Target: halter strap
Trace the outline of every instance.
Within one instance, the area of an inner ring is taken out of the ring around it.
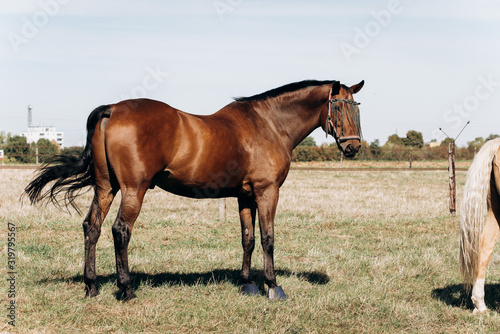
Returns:
[[[332,119],[331,118],[331,100],[332,88],[331,86],[329,93],[328,101],[329,99],[328,106],[328,110],[327,117],[326,117],[324,130],[326,134],[326,138],[328,138],[329,130],[329,125]]]
[[[343,99],[332,99],[332,90],[331,88],[329,94],[328,113],[326,118],[324,130],[326,134],[326,138],[330,134],[334,137],[339,144],[349,140],[357,139],[357,140],[361,141],[361,131],[359,113],[359,109],[357,106],[361,104],[353,100]],[[352,136],[348,136],[344,137],[343,134],[344,131],[343,114],[345,112],[344,107],[342,110],[340,135],[335,126],[334,121],[334,117],[332,109],[332,105],[335,103],[347,103],[347,112],[349,113],[347,119],[348,122],[357,129],[359,135]]]

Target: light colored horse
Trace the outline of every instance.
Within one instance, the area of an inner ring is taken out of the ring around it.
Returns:
[[[486,269],[492,255],[494,247],[500,236],[500,158],[499,152],[500,144],[500,138],[496,138],[485,143],[474,159],[468,171],[460,213],[460,268],[467,292],[472,285],[472,300],[475,306],[474,313],[482,313],[488,310],[484,301],[484,289]]]

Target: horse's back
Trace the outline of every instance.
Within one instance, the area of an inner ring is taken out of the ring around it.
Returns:
[[[220,115],[201,116],[189,114],[178,110],[162,102],[145,99],[123,101],[113,105],[111,115],[106,127],[106,149],[110,165],[119,175],[126,175],[129,181],[131,175],[135,175],[138,183],[145,179],[174,192],[181,192],[179,188],[238,188],[241,184],[246,165],[245,156],[246,151],[240,144],[239,132],[236,125],[241,123],[234,119]]]

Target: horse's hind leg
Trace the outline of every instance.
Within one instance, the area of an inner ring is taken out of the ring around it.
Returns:
[[[488,311],[484,301],[484,289],[486,269],[489,263],[496,243],[500,237],[500,229],[499,225],[500,217],[500,197],[495,182],[491,182],[487,219],[481,236],[480,247],[480,259],[478,272],[474,284],[471,298],[475,306],[474,313],[483,312]],[[492,179],[498,178],[498,172],[495,165],[494,167],[495,171],[492,175]]]
[[[251,257],[255,246],[255,228],[256,206],[255,200],[246,198],[238,198],[239,209],[240,213],[241,230],[242,236],[243,258],[241,274],[242,285],[241,289],[241,293],[247,295],[254,295],[259,293],[256,283],[250,282]]]
[[[101,226],[104,219],[109,210],[111,204],[115,194],[110,187],[106,189],[96,187],[95,195],[87,216],[83,223],[85,251],[85,258],[84,281],[86,285],[86,297],[93,297],[99,294],[96,282],[95,260],[96,246],[98,240],[101,232]]]
[[[101,226],[104,219],[108,212],[117,190],[112,184],[111,176],[108,168],[106,152],[104,142],[104,133],[107,122],[107,119],[103,119],[96,127],[92,141],[93,166],[95,174],[95,194],[87,216],[83,223],[85,250],[85,260],[84,279],[86,286],[86,296],[93,297],[99,294],[96,279],[95,260],[96,244],[101,232]]]
[[[481,242],[480,259],[478,273],[474,283],[471,298],[475,306],[474,313],[488,311],[484,301],[484,289],[486,270],[487,266],[490,261],[495,245],[500,235],[499,225],[491,208],[488,213],[486,224],[485,224],[481,238]]]
[[[122,200],[118,214],[112,229],[115,247],[116,264],[117,274],[117,285],[124,292],[123,300],[127,301],[136,297],[131,285],[131,281],[129,272],[128,257],[128,246],[131,236],[133,226],[139,214],[147,187],[143,187],[138,189],[122,189]]]

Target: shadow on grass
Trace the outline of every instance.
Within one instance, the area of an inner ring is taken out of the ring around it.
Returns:
[[[153,287],[157,287],[165,285],[191,286],[198,285],[207,285],[227,282],[236,286],[241,286],[240,274],[240,270],[226,269],[216,269],[212,271],[200,273],[163,273],[151,274],[140,272],[131,272],[132,287],[135,291],[142,283]],[[277,269],[275,272],[277,276],[282,276],[289,277],[294,275],[313,284],[319,284],[323,285],[329,282],[329,276],[325,273],[317,271],[309,272],[294,272],[287,270]],[[83,275],[77,275],[72,277],[60,278],[43,279],[38,282],[41,284],[65,282],[72,283],[83,283]],[[264,275],[263,270],[257,270],[253,269],[251,280],[255,281],[258,286],[260,291],[264,291]],[[101,286],[105,284],[116,282],[116,274],[105,275],[97,276],[97,285]],[[117,291],[116,295],[117,299],[121,299],[121,293]]]
[[[450,306],[468,309],[472,311],[475,308],[471,300],[471,292],[467,293],[465,290],[464,286],[460,284],[452,285],[442,288],[433,290],[432,293],[433,298],[440,300]],[[485,302],[487,307],[492,310],[500,311],[500,284],[487,284],[485,287]]]

